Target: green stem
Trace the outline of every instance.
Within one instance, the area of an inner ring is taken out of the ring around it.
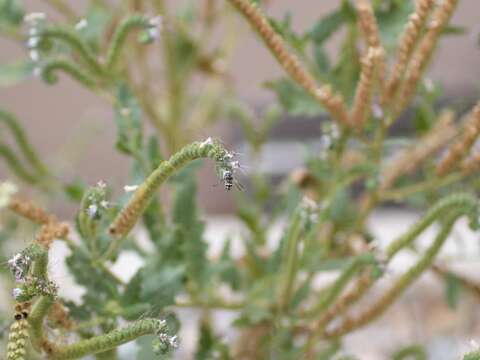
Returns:
[[[89,355],[93,355],[114,349],[121,345],[136,339],[138,337],[150,334],[158,334],[165,330],[165,322],[157,319],[144,319],[122,328],[117,329],[105,334],[88,339],[69,345],[55,347],[53,352],[50,356],[50,359],[55,360],[62,360],[77,359]]]
[[[427,212],[423,218],[416,223],[402,236],[390,244],[386,250],[386,254],[390,260],[398,251],[410,244],[429,226],[440,216],[445,212],[449,211],[453,208],[466,208],[471,209],[475,208],[478,202],[474,194],[462,193],[450,195],[439,201],[431,208]]]
[[[29,184],[37,184],[38,180],[36,176],[28,171],[21,163],[16,156],[10,149],[10,148],[5,145],[0,143],[0,157],[3,157],[11,170],[22,180]]]
[[[53,296],[41,296],[35,303],[28,318],[30,336],[32,344],[36,350],[41,349],[43,341],[45,338],[43,331],[43,325],[44,319],[54,301]],[[32,244],[23,252],[30,257],[33,261],[32,276],[44,281],[48,281],[47,273],[48,269],[48,252],[41,246],[37,244]]]
[[[30,324],[29,330],[31,342],[34,348],[39,351],[41,349],[45,339],[46,339],[43,328],[44,324],[44,320],[51,306],[54,302],[51,296],[41,296],[35,303],[30,314],[28,318],[29,326]]]
[[[81,69],[78,65],[71,62],[65,59],[53,59],[55,60],[50,60],[42,66],[42,77],[47,83],[52,84],[56,83],[58,80],[58,76],[54,73],[57,71],[62,70],[83,85],[88,88],[94,88],[97,83],[95,79],[86,72]]]
[[[3,122],[10,130],[15,140],[19,147],[22,151],[26,159],[30,161],[31,164],[40,174],[47,175],[49,174],[47,167],[43,164],[37,155],[33,147],[29,142],[25,133],[23,129],[14,115],[6,111],[0,110],[0,122]]]
[[[422,360],[426,360],[427,358],[426,352],[424,348],[422,346],[416,345],[411,345],[400,350],[393,354],[392,359],[393,360],[402,360],[407,359]]]
[[[145,16],[141,15],[132,15],[122,21],[115,31],[112,42],[108,50],[105,65],[107,71],[112,71],[114,68],[117,62],[126,42],[127,37],[131,30],[136,29],[144,29],[149,26],[148,20]]]
[[[446,186],[456,182],[462,179],[465,175],[456,173],[457,174],[451,174],[445,177],[431,179],[423,182],[384,192],[380,195],[381,201],[390,200],[402,200],[407,197],[417,193],[431,190],[435,190],[444,186]]]
[[[100,76],[104,76],[104,72],[96,57],[89,48],[87,44],[82,40],[78,34],[68,29],[61,27],[57,26],[53,26],[42,30],[41,35],[44,38],[50,38],[59,40],[67,44],[74,49],[83,61],[93,73]]]
[[[342,291],[348,284],[354,275],[362,268],[366,265],[375,263],[375,259],[371,253],[365,253],[354,258],[341,274],[337,278],[328,290],[326,294],[322,297],[320,299],[310,310],[305,313],[305,316],[309,317],[318,314],[328,308],[338,297]]]
[[[463,208],[452,210],[445,220],[433,244],[427,250],[419,261],[400,277],[397,281],[382,297],[372,304],[364,311],[358,315],[349,318],[345,318],[343,322],[335,328],[324,333],[327,338],[341,336],[372,321],[379,316],[400,296],[402,292],[424,272],[431,264],[448,237],[455,222],[461,215],[466,214],[471,215],[472,208]]]
[[[116,251],[122,240],[131,230],[153,197],[158,188],[175,172],[187,164],[196,159],[203,158],[209,158],[213,160],[225,170],[231,170],[230,166],[226,161],[229,155],[223,146],[217,143],[202,143],[196,142],[184,147],[167,161],[163,161],[147,178],[138,188],[125,206],[116,217],[110,227],[110,233],[115,236],[103,258],[108,259]]]
[[[290,225],[285,239],[284,248],[282,259],[285,265],[283,271],[280,272],[284,281],[281,288],[279,300],[279,311],[285,311],[288,309],[293,290],[294,281],[298,270],[298,256],[300,235],[302,228],[302,204],[296,210]]]

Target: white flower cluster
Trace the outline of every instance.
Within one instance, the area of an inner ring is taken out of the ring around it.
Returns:
[[[24,18],[24,22],[29,26],[28,33],[28,37],[26,45],[29,52],[29,56],[32,61],[36,63],[40,60],[40,56],[39,45],[41,40],[41,36],[40,34],[41,30],[44,25],[47,16],[43,13],[36,12],[27,14]]]
[[[155,353],[160,354],[165,354],[179,347],[179,341],[177,335],[170,336],[166,332],[167,328],[167,324],[165,320],[158,320],[158,326],[155,332],[157,337],[152,343],[153,349]]]
[[[19,253],[10,258],[7,263],[9,267],[17,282],[25,282],[27,274],[31,264],[31,258],[25,254]]]
[[[302,200],[300,204],[301,208],[300,212],[301,211],[300,215],[306,223],[317,223],[318,221],[319,212],[320,208],[318,204],[313,200],[306,196],[301,199]]]
[[[48,296],[54,299],[57,299],[58,287],[54,282],[49,280],[45,281],[45,280],[36,279],[33,281],[33,285],[35,294],[41,295],[44,296]]]
[[[179,343],[177,335],[171,336],[165,333],[161,333],[160,335],[159,333],[159,338],[162,343],[173,349],[179,348],[178,347]]]
[[[20,288],[14,288],[12,291],[12,295],[15,300],[16,300],[23,294],[23,290]]]
[[[335,123],[327,123],[322,126],[322,134],[320,138],[320,155],[321,159],[326,159],[328,152],[332,147],[335,142],[340,136],[340,131],[338,127]]]
[[[101,180],[96,185],[98,192],[93,193],[89,195],[88,200],[90,203],[86,210],[88,217],[93,220],[100,216],[100,211],[110,208],[110,203],[105,199],[106,195],[106,183]]]

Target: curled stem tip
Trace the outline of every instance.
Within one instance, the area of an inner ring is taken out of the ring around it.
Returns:
[[[129,33],[135,29],[144,29],[150,26],[148,18],[142,15],[133,15],[127,18],[126,18],[119,24],[114,33],[112,42],[108,50],[106,59],[105,66],[108,70],[112,70],[115,66],[124,47]]]
[[[83,85],[88,88],[94,88],[97,84],[96,80],[92,77],[86,72],[80,68],[80,66],[68,60],[64,59],[56,59],[47,61],[42,67],[42,78],[49,84],[55,84],[58,80],[58,75],[55,73],[58,71],[62,71],[66,73]]]
[[[91,71],[96,75],[103,76],[104,72],[96,57],[81,37],[75,32],[69,29],[58,26],[54,26],[43,29],[40,34],[42,38],[46,38],[55,39],[63,42],[67,44],[74,50],[89,69]]]
[[[125,206],[117,216],[110,227],[110,233],[117,237],[123,237],[127,235],[133,227],[149,203],[155,192],[166,179],[181,168],[193,160],[201,158],[209,158],[215,161],[218,169],[222,172],[227,171],[232,171],[232,164],[229,162],[232,156],[220,143],[204,141],[203,143],[197,142],[186,146],[174,155],[167,161],[162,162],[147,178],[138,188]]]

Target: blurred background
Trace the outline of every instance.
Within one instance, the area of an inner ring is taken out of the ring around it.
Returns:
[[[126,158],[114,150],[115,130],[111,106],[63,75],[57,86],[47,86],[39,80],[34,78],[11,87],[0,87],[0,106],[18,115],[33,143],[41,152],[43,157],[60,164],[68,159],[65,165],[72,177],[79,176],[88,184],[93,184],[102,179],[118,179],[118,186],[123,186],[121,179],[125,178],[130,164]],[[442,39],[440,48],[435,55],[429,76],[444,86],[443,98],[448,102],[471,101],[476,98],[480,82],[479,5],[477,0],[461,0],[451,23],[467,27],[469,33],[459,36],[448,36]],[[230,73],[240,97],[257,108],[263,108],[275,98],[273,92],[260,86],[263,82],[279,77],[283,72],[268,52],[243,22],[238,22],[239,40],[232,58]],[[269,144],[260,158],[261,164],[245,164],[249,166],[259,166],[266,171],[280,175],[302,164],[304,153],[298,144],[319,136],[318,119],[290,119],[286,118],[274,129]],[[293,7],[289,0],[270,0],[268,4],[268,14],[278,19],[282,18],[287,11],[291,11],[294,30],[304,30],[322,16],[338,6],[339,0],[318,1],[312,0],[298,0]],[[231,197],[211,197],[212,186],[216,181],[209,171],[205,171],[203,184],[199,187],[201,198],[209,200],[202,202],[208,212],[219,213],[231,209]],[[215,135],[237,150],[241,148],[241,130],[226,124],[217,127],[215,134],[198,133],[196,137],[200,139]],[[9,63],[19,58],[27,56],[25,48],[5,39],[0,39],[0,64]],[[25,0],[28,11],[46,12],[50,18],[59,19],[58,15],[41,0]],[[85,7],[88,1],[79,0],[69,3],[81,12]],[[338,39],[333,39],[329,44],[329,51],[334,55],[338,50]],[[4,168],[0,167],[0,178],[5,174]]]

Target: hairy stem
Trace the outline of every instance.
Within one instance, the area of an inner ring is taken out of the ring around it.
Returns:
[[[426,270],[432,263],[435,257],[448,237],[455,222],[465,211],[454,210],[445,220],[433,244],[427,250],[421,259],[398,279],[398,281],[377,300],[361,313],[355,316],[346,317],[338,326],[332,329],[325,331],[325,337],[336,337],[341,336],[368,323],[382,314],[393,302],[399,298],[400,294]]]
[[[52,84],[56,83],[58,79],[56,72],[60,70],[66,73],[83,85],[88,88],[94,88],[97,83],[96,79],[89,74],[83,70],[76,64],[68,60],[64,59],[56,59],[52,60],[49,60],[46,64],[42,66],[42,77],[47,83]]]
[[[107,258],[114,253],[119,244],[119,238],[126,236],[133,227],[147,206],[157,190],[164,181],[174,173],[187,164],[196,159],[203,158],[209,158],[215,161],[217,165],[226,166],[230,166],[225,162],[229,154],[222,145],[215,143],[202,143],[196,142],[186,146],[176,153],[167,161],[162,162],[157,169],[153,171],[135,192],[124,208],[120,212],[110,227],[110,233],[118,239],[113,241],[105,256]]]
[[[117,329],[105,334],[101,335],[69,345],[61,346],[55,346],[51,355],[50,354],[50,359],[55,360],[60,360],[77,359],[86,356],[108,351],[142,336],[150,334],[157,334],[161,332],[165,329],[165,322],[157,319],[144,319],[122,328]]]
[[[47,176],[49,172],[47,168],[39,158],[36,152],[33,147],[28,140],[26,135],[23,129],[14,115],[8,112],[0,110],[0,122],[3,122],[10,130],[14,138],[20,149],[25,157],[31,164],[39,173]]]
[[[145,16],[139,15],[132,15],[122,21],[115,31],[112,42],[108,50],[106,58],[105,66],[107,70],[112,71],[117,63],[121,53],[125,45],[127,37],[130,32],[135,29],[145,29],[148,25],[148,20]]]
[[[43,38],[49,38],[58,40],[63,42],[70,46],[73,50],[74,49],[81,59],[88,67],[90,71],[99,76],[103,76],[104,72],[96,57],[85,42],[81,39],[79,35],[69,29],[58,26],[53,26],[47,28],[40,33]]]

